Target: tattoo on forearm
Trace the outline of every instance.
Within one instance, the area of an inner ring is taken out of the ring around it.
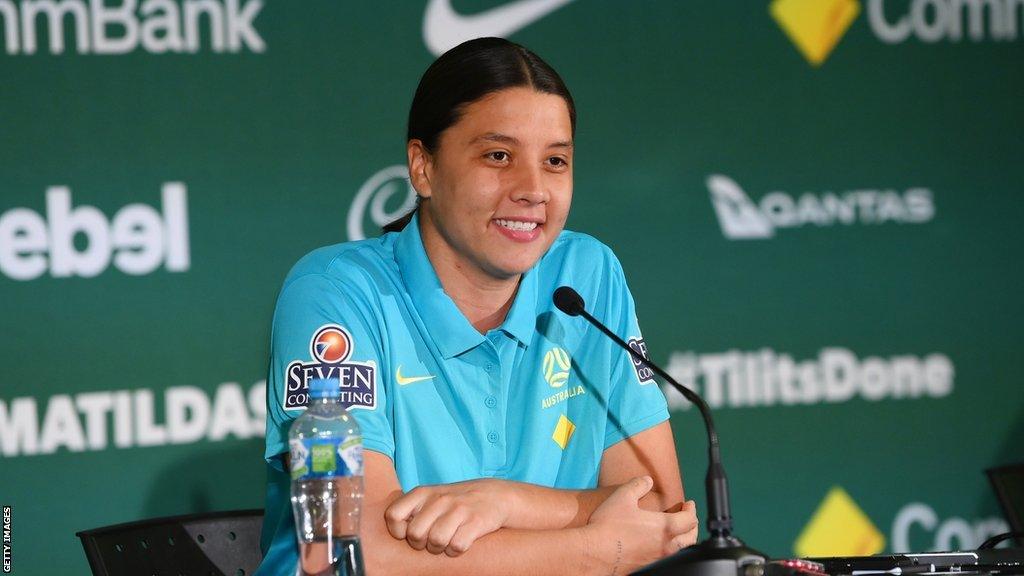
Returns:
[[[617,539],[616,544],[616,557],[610,576],[617,576],[620,565],[621,564],[623,549],[622,541]]]

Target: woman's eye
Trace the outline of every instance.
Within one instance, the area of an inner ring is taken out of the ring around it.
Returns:
[[[507,152],[501,151],[495,151],[487,153],[487,157],[492,160],[499,162],[504,162],[508,160],[509,156]]]
[[[547,160],[549,164],[556,167],[560,167],[567,166],[568,162],[564,158],[558,157],[552,157]]]

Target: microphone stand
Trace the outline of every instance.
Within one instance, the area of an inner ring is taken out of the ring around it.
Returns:
[[[764,554],[746,546],[743,542],[732,534],[733,523],[730,509],[727,477],[721,462],[718,437],[714,427],[710,409],[702,398],[690,389],[680,384],[666,372],[635,350],[585,310],[582,298],[573,288],[562,286],[554,292],[554,304],[567,315],[583,317],[630,354],[632,358],[646,366],[680,392],[683,396],[697,407],[703,418],[708,436],[709,450],[709,463],[705,481],[708,504],[708,538],[632,573],[637,576],[763,576],[767,558]]]

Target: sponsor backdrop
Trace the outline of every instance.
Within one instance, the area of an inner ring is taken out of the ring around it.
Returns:
[[[618,253],[631,283],[650,354],[715,407],[741,537],[773,555],[971,547],[1006,527],[981,471],[1024,458],[1021,268],[1024,213],[1024,4],[1019,0],[783,0],[771,2],[617,2],[597,0],[441,0],[377,3],[247,0],[0,0],[0,472],[0,504],[5,505],[5,559],[16,573],[85,573],[88,569],[74,531],[144,517],[262,506],[264,399],[270,315],[280,284],[292,263],[316,246],[378,234],[380,224],[403,210],[411,196],[404,174],[404,123],[418,76],[439,52],[468,36],[503,35],[532,47],[560,69],[578,101],[576,198],[569,226],[596,235]],[[669,393],[687,495],[703,502],[704,438],[697,414]]]

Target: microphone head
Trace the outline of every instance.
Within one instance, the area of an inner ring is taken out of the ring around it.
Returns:
[[[553,301],[556,307],[564,313],[571,316],[578,316],[584,309],[585,305],[581,296],[572,288],[568,286],[561,286],[554,291],[553,297]]]

